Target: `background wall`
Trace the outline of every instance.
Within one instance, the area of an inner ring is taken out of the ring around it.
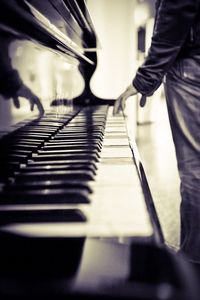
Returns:
[[[98,51],[98,65],[91,82],[91,87],[95,95],[104,98],[117,98],[131,82],[138,66],[137,39],[137,31],[141,21],[145,22],[147,12],[144,8],[145,0],[87,0],[87,4],[102,47]],[[48,108],[51,102],[55,97],[60,98],[72,98],[77,95],[77,90],[80,93],[83,88],[83,81],[79,73],[77,76],[76,67],[71,66],[61,57],[43,48],[24,41],[16,41],[11,47],[10,52],[14,68],[17,68],[23,80],[40,98],[45,107]],[[24,113],[29,113],[29,106],[28,101],[21,99],[22,107],[20,111],[15,109],[8,101],[1,101],[0,108],[0,115],[4,115],[5,111],[14,115],[20,115]],[[132,123],[133,131],[135,131],[136,123],[137,101],[131,97],[127,103],[127,112],[132,115]]]
[[[88,0],[87,2],[102,48],[98,52],[98,66],[95,74],[92,80],[92,89],[98,96],[110,98],[116,98],[127,86],[132,80],[136,66],[135,64],[137,52],[137,40],[136,27],[134,23],[134,11],[136,3],[136,0]]]

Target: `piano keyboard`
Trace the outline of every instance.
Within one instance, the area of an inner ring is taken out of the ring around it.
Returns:
[[[40,119],[27,124],[1,139],[1,149],[0,166],[4,171],[1,177],[3,183],[0,195],[0,231],[26,237],[152,237],[153,229],[138,176],[129,144],[125,123],[122,116],[113,117],[111,109],[105,105],[78,109],[66,115],[47,114]]]
[[[162,233],[153,210],[153,204],[134,140],[129,134],[129,129],[123,116],[112,117],[112,108],[105,105],[79,108],[70,113],[57,116],[55,113],[48,113],[39,120],[34,120],[1,138],[0,145],[1,190],[0,195],[0,236],[1,240],[0,255],[0,293],[7,299],[24,299],[31,293],[30,299],[54,298],[59,299],[66,297],[70,299],[131,299],[196,299],[189,297],[197,287],[191,282],[187,291],[178,275],[183,273],[189,281],[193,274],[181,265],[169,251],[162,246]],[[167,288],[167,298],[164,287],[164,294],[159,294],[163,286]],[[177,277],[172,280],[178,270]],[[182,297],[184,290],[186,297]]]
[[[0,197],[0,234],[1,238],[0,263],[0,274],[11,274],[23,276],[26,274],[46,276],[63,275],[72,277],[78,269],[85,247],[90,239],[115,239],[128,244],[134,239],[155,240],[155,229],[146,206],[145,200],[136,166],[134,162],[123,116],[113,117],[111,108],[107,105],[95,105],[88,107],[76,108],[71,112],[58,115],[54,112],[46,113],[42,118],[33,120],[20,126],[16,130],[0,138],[0,167],[2,171],[0,179],[1,184]]]

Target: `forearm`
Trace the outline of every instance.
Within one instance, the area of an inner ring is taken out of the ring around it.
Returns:
[[[133,80],[133,85],[141,94],[149,96],[155,92],[162,82],[164,76],[175,60],[180,50],[180,45],[176,46],[163,42],[157,42],[152,40],[152,43],[147,57],[142,66],[138,69],[135,77]]]
[[[154,91],[158,88],[161,83],[164,76],[173,64],[179,53],[189,33],[191,27],[199,8],[199,0],[162,0],[158,9],[157,14],[152,41],[147,57],[143,65],[139,68],[133,81],[134,87],[141,93],[145,95],[152,95]]]

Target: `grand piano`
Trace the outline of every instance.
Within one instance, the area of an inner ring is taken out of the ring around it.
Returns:
[[[184,259],[179,257],[165,245],[163,235],[147,180],[134,138],[129,133],[126,117],[122,114],[114,117],[112,113],[113,99],[102,99],[94,95],[90,89],[90,81],[97,66],[97,50],[100,44],[85,0],[0,0],[0,33],[10,35],[13,40],[27,40],[64,57],[75,67],[84,80],[84,89],[79,95],[71,99],[55,97],[43,116],[25,117],[18,122],[14,117],[1,123],[0,134],[0,299],[121,299],[182,299],[198,299],[198,290],[193,271]]]

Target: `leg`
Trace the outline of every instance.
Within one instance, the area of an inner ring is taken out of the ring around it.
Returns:
[[[187,79],[188,72],[184,72],[185,62],[184,59],[180,69],[180,64],[173,69],[166,78],[165,89],[169,118],[175,147],[178,167],[181,183],[181,196],[182,200],[180,209],[181,215],[181,249],[188,257],[192,261],[196,261],[200,263],[200,82],[198,86],[194,78]],[[188,61],[186,61],[187,71],[191,71],[194,76],[196,71],[200,73],[200,65],[196,65],[197,71],[193,68],[188,68]]]

